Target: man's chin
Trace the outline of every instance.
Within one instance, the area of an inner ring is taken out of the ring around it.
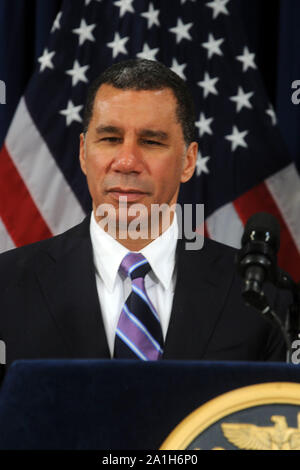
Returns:
[[[137,216],[128,215],[128,214],[124,216],[119,214],[116,221],[116,225],[119,230],[126,231],[129,233],[136,230],[138,226],[139,228],[140,226],[141,231],[146,232],[144,231],[148,232],[148,228],[151,224],[150,216],[149,218],[148,216],[148,212],[147,214],[143,214],[143,216],[135,215]]]
[[[151,238],[155,238],[168,228],[171,223],[173,218],[173,214],[168,205],[165,206],[170,210],[165,210],[163,215],[158,211],[143,204],[124,204],[124,206],[117,204],[117,207],[114,205],[106,203],[106,204],[99,205],[96,211],[96,220],[103,229],[115,238],[130,238],[134,240],[138,238],[146,239]]]

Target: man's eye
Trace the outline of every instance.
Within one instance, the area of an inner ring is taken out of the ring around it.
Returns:
[[[104,142],[108,142],[115,143],[119,142],[122,140],[118,137],[103,137],[105,138],[101,138],[100,141]]]
[[[152,140],[145,140],[143,141],[146,145],[150,145],[150,146],[152,145],[159,146],[163,145],[160,142]]]

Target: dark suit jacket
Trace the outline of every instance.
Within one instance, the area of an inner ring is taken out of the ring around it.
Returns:
[[[92,248],[89,231],[89,216],[82,223],[54,238],[3,253],[0,257],[0,338],[6,342],[7,365],[19,358],[110,358],[96,287]],[[202,250],[196,251],[185,251],[183,240],[177,243],[177,280],[169,328],[163,355],[163,359],[206,360],[285,360],[284,345],[280,331],[272,325],[253,309],[244,305],[241,295],[241,284],[234,265],[234,249],[206,239]],[[274,289],[273,298],[275,308],[280,308]]]

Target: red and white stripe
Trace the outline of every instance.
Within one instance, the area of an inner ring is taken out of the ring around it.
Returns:
[[[7,136],[5,144],[0,152],[0,251],[2,251],[46,238],[64,231],[81,221],[85,215],[82,208],[38,131],[30,115],[24,99],[21,99]],[[277,217],[281,225],[281,246],[278,259],[280,266],[291,274],[295,280],[300,281],[300,224],[299,220],[300,192],[299,177],[293,163],[270,177],[232,202],[225,205],[216,211],[206,220],[205,231],[211,238],[229,245],[239,248],[244,225],[251,215],[259,211],[269,212]]]
[[[20,246],[58,234],[66,230],[82,220],[85,214],[81,206],[36,127],[28,110],[24,99],[22,98],[16,111],[3,147],[0,152],[0,214],[2,221],[0,228],[0,251],[5,251],[7,246]]]
[[[274,215],[279,221],[281,228],[281,237],[280,248],[278,256],[278,264],[292,276],[295,281],[300,281],[300,220],[299,216],[300,200],[300,182],[298,173],[293,163],[286,167],[265,180],[264,182],[254,187],[232,202],[223,206],[206,219],[205,227],[207,235],[211,238],[218,241],[235,247],[240,248],[241,239],[243,232],[243,227],[251,215],[257,212],[265,211]]]

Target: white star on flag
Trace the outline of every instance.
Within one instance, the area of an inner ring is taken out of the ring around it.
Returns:
[[[141,52],[137,53],[137,57],[142,59],[155,60],[156,60],[156,57],[155,57],[159,50],[159,48],[150,49],[147,43],[145,43]]]
[[[59,111],[60,114],[65,116],[66,118],[66,123],[68,127],[73,121],[82,122],[82,119],[79,114],[80,111],[83,107],[83,105],[74,106],[72,100],[69,100],[68,103],[67,108],[63,110]]]
[[[207,167],[207,163],[210,158],[209,156],[203,157],[202,156],[200,150],[198,152],[196,164],[196,174],[198,178],[200,176],[202,172],[208,174],[209,172],[208,168]]]
[[[172,63],[171,70],[181,77],[184,81],[186,78],[183,71],[184,71],[185,67],[186,69],[187,64],[179,64],[176,59],[177,58],[173,58]]]
[[[257,68],[255,62],[254,63],[255,54],[250,52],[248,48],[249,47],[245,47],[242,55],[237,56],[236,59],[243,63],[243,72],[245,72],[247,71],[249,67],[255,69]]]
[[[119,53],[126,54],[128,53],[125,47],[126,42],[130,39],[129,38],[128,36],[121,38],[118,32],[116,32],[114,36],[114,40],[113,41],[108,43],[107,46],[113,50],[113,58],[117,57]]]
[[[81,46],[87,40],[94,42],[95,38],[92,33],[93,30],[96,26],[96,24],[92,24],[88,25],[84,19],[82,19],[80,25],[80,27],[74,29],[71,31],[79,36],[79,45]]]
[[[181,4],[186,4],[184,3],[188,0],[181,0]],[[190,1],[194,2],[197,0],[191,0]]]
[[[248,146],[245,141],[244,138],[248,133],[250,131],[242,131],[240,132],[236,126],[233,126],[233,129],[232,134],[225,136],[225,140],[231,141],[231,152],[235,151],[238,146],[245,147],[243,148],[248,148]]]
[[[123,17],[127,11],[128,12],[134,13],[135,11],[132,5],[133,0],[119,0],[114,2],[114,5],[120,8],[120,17]]]
[[[87,83],[88,82],[87,78],[85,74],[89,67],[88,65],[84,66],[80,66],[79,61],[75,60],[73,65],[73,69],[68,70],[67,69],[66,74],[72,76],[72,86],[75,86],[78,82],[83,81],[81,82]]]
[[[192,40],[192,38],[189,32],[188,31],[193,25],[193,23],[188,23],[184,24],[181,19],[182,18],[178,18],[177,22],[177,26],[169,29],[169,31],[175,34],[176,36],[176,44],[180,43],[182,39]]]
[[[209,59],[215,54],[222,56],[223,54],[220,48],[220,43],[221,45],[224,41],[224,38],[216,39],[214,38],[213,34],[210,33],[208,39],[208,41],[201,44],[202,46],[203,47],[207,49]]]
[[[195,124],[196,127],[198,127],[200,136],[201,137],[206,133],[210,134],[211,136],[212,132],[210,125],[214,119],[212,118],[206,118],[203,112],[201,112],[199,119]]]
[[[206,6],[213,9],[213,19],[216,19],[220,13],[221,14],[229,15],[229,13],[226,7],[227,3],[231,0],[214,0],[206,4]]]
[[[60,21],[62,16],[62,12],[58,12],[54,21],[53,24],[51,31],[52,34],[55,30],[59,30],[61,26],[60,23]]]
[[[216,90],[215,83],[220,79],[216,77],[211,79],[207,71],[206,73],[205,71],[204,80],[197,83],[199,86],[203,88],[204,99],[205,98],[211,93],[212,94],[218,95],[218,91]]]
[[[277,118],[274,110],[271,104],[270,107],[266,110],[266,114],[268,114],[271,118],[272,125],[275,126],[277,123]]]
[[[148,23],[148,29],[149,29],[154,25],[160,26],[160,23],[158,17],[160,11],[158,9],[156,10],[155,11],[152,1],[149,6],[148,12],[141,13],[141,16],[147,19]]]
[[[54,67],[52,60],[52,58],[55,54],[55,52],[49,52],[47,48],[45,48],[43,54],[38,58],[38,62],[41,64],[40,68],[40,72],[44,71],[47,68],[53,69]]]
[[[238,91],[237,95],[230,97],[230,100],[236,102],[236,111],[237,113],[241,111],[243,107],[245,107],[251,109],[253,108],[249,100],[254,94],[254,92],[245,93],[242,87],[238,87]]]

